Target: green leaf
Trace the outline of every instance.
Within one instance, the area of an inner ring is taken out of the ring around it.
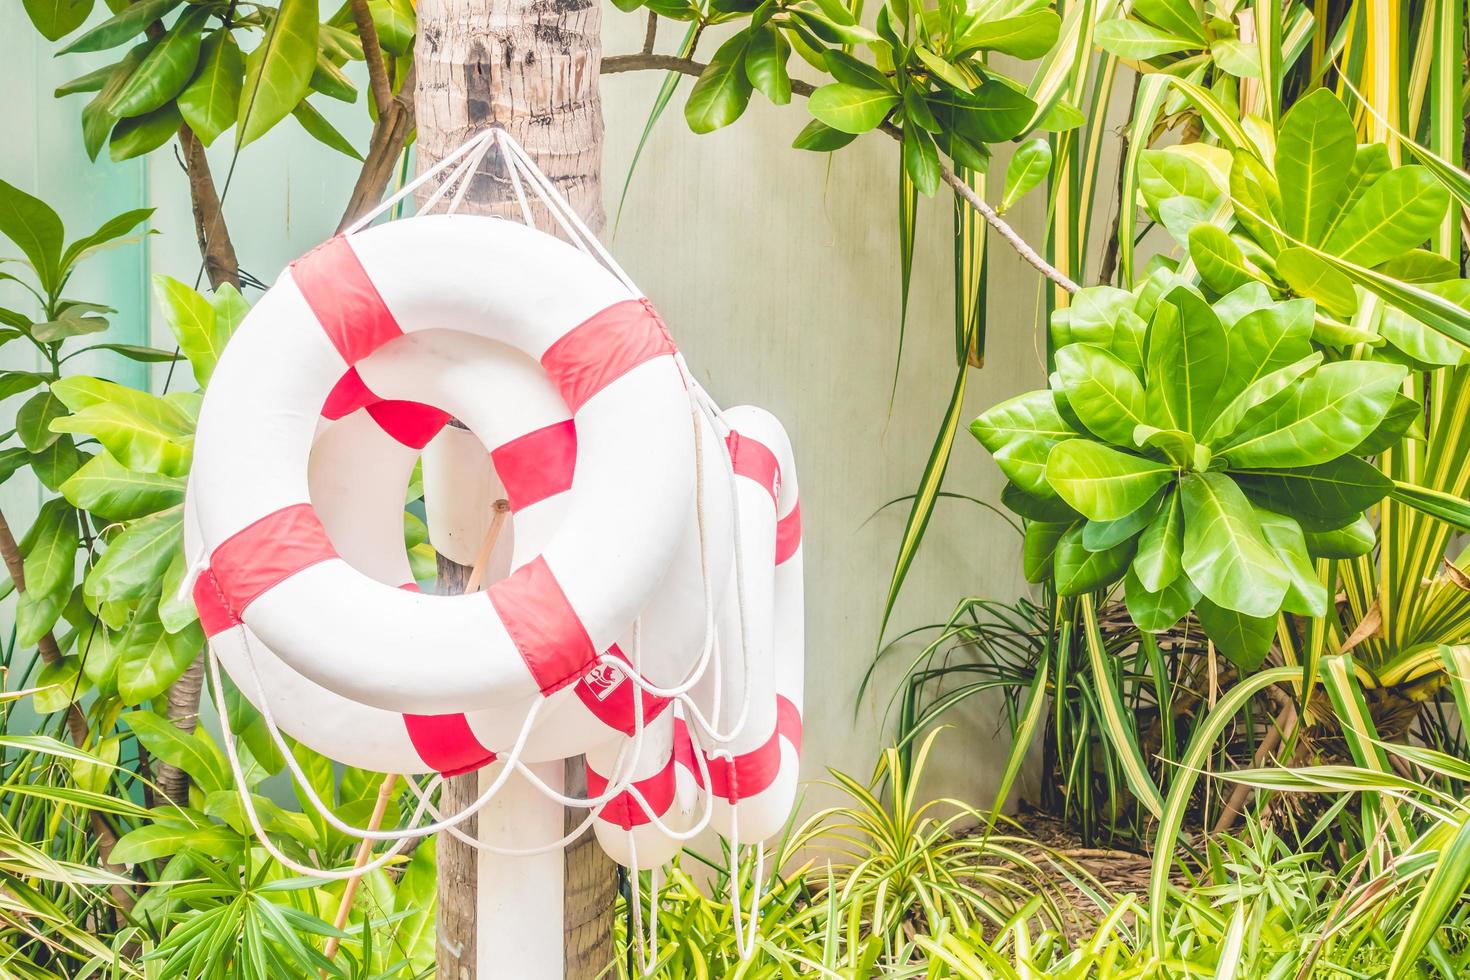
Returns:
[[[89,158],[94,162],[118,121],[117,115],[111,111],[111,104],[131,74],[158,42],[149,39],[133,47],[116,66],[94,98],[82,109],[81,116],[83,144]]]
[[[375,27],[379,34],[380,44],[392,54],[403,55],[412,50],[416,29],[413,4],[404,0],[370,0],[369,7]]]
[[[93,252],[128,234],[149,218],[154,212],[154,208],[141,208],[123,212],[105,221],[91,234],[72,242],[66,249],[62,257],[60,267],[63,272],[70,270],[72,266]]]
[[[231,32],[219,30],[206,39],[201,50],[199,72],[178,97],[177,102],[181,115],[203,144],[208,146],[236,121],[244,79],[245,59]]]
[[[1301,525],[1290,517],[1257,508],[1256,515],[1267,542],[1281,560],[1288,574],[1288,586],[1283,605],[1285,611],[1305,616],[1319,617],[1326,615],[1328,598],[1325,585],[1318,578],[1307,548]]]
[[[1372,550],[1376,539],[1373,526],[1366,516],[1360,516],[1357,520],[1343,528],[1324,532],[1304,531],[1304,537],[1308,552],[1315,558],[1348,559],[1366,554]]]
[[[808,107],[814,117],[830,127],[846,133],[859,134],[876,128],[899,102],[899,96],[888,89],[865,88],[839,82],[820,87],[810,97]]]
[[[1263,378],[1283,368],[1301,364],[1313,354],[1311,343],[1314,309],[1309,300],[1292,300],[1280,303],[1269,303],[1238,315],[1228,332],[1226,369],[1214,407],[1217,418],[1205,435],[1207,441],[1225,435],[1251,405],[1242,403],[1240,396]],[[1252,400],[1257,405],[1262,399],[1259,390]],[[1296,376],[1308,369],[1305,365]]]
[[[1398,386],[1407,372],[1404,366],[1380,362],[1346,361],[1322,365],[1311,376],[1297,383],[1275,406],[1233,438],[1219,453],[1227,456],[1233,468],[1296,467],[1326,462],[1354,448],[1379,425],[1393,402]]]
[[[52,431],[93,435],[115,458],[129,469],[177,476],[186,473],[192,453],[193,419],[172,401],[99,379],[75,375],[54,383],[50,390],[73,410],[74,414],[57,419],[51,423]]]
[[[1013,154],[1007,166],[1005,181],[1001,204],[998,210],[1003,213],[1042,182],[1050,172],[1052,161],[1052,151],[1048,140],[1035,138],[1020,145]]]
[[[50,375],[37,372],[21,371],[7,371],[0,374],[0,399],[9,398],[50,380]]]
[[[856,138],[855,134],[846,133],[832,128],[819,120],[812,119],[801,131],[792,144],[793,148],[817,152],[831,152],[846,146]]]
[[[1396,396],[1383,420],[1372,433],[1350,451],[1351,456],[1358,457],[1374,456],[1396,446],[1405,438],[1424,440],[1423,423],[1424,408],[1420,403],[1400,392]]]
[[[971,93],[947,92],[933,96],[928,100],[942,126],[975,144],[996,143],[1012,139],[1025,132],[1037,106],[1023,93],[992,77]]]
[[[1196,41],[1169,33],[1141,22],[1124,18],[1115,18],[1098,24],[1094,31],[1094,40],[1100,48],[1120,58],[1137,61],[1143,61],[1200,47]]]
[[[94,0],[24,0],[24,7],[33,25],[48,41],[56,41],[81,26],[92,11]]]
[[[124,704],[135,705],[164,693],[177,680],[203,649],[203,634],[198,626],[177,634],[167,634],[159,620],[157,601],[146,601],[135,615],[123,638],[117,677],[118,690]]]
[[[120,865],[133,865],[173,855],[187,847],[190,839],[200,828],[183,825],[155,823],[138,827],[119,838],[109,855],[109,862]]]
[[[191,592],[182,588],[189,562],[184,552],[180,550],[174,554],[165,571],[162,581],[162,590],[159,605],[159,620],[168,633],[177,633],[198,620]]]
[[[1056,351],[1055,360],[1067,402],[1085,426],[1098,437],[1119,446],[1132,446],[1135,427],[1147,423],[1148,417],[1144,387],[1130,368],[1106,349],[1089,344],[1071,344]]]
[[[1059,444],[1051,452],[1046,469],[1047,481],[1061,498],[1091,521],[1113,521],[1125,517],[1144,505],[1157,492],[1175,478],[1175,470],[1165,464],[1128,454],[1088,440],[1074,439]]]
[[[1073,526],[1073,522],[1059,522],[1029,521],[1026,525],[1023,538],[1023,573],[1027,582],[1038,584],[1050,578],[1053,574],[1055,553],[1061,537]]]
[[[905,123],[902,136],[902,156],[905,170],[917,189],[927,196],[932,196],[938,188],[941,177],[941,171],[937,148],[932,136],[912,123]]]
[[[15,415],[16,432],[25,447],[33,453],[39,452],[54,442],[59,434],[50,427],[54,422],[67,414],[66,407],[52,387],[37,393],[22,405]]]
[[[138,35],[152,22],[161,18],[181,2],[181,0],[139,0],[123,8],[119,13],[90,30],[62,49],[60,53],[101,51],[125,43]]]
[[[1081,517],[1057,496],[1037,497],[1022,490],[1013,483],[1007,482],[1001,493],[1001,501],[1008,509],[1029,521],[1035,521],[1070,524]]]
[[[1137,555],[1131,569],[1147,592],[1159,592],[1180,576],[1182,568],[1183,522],[1182,496],[1177,492],[1171,491],[1158,512],[1140,537]]]
[[[184,478],[135,472],[125,467],[104,450],[86,463],[62,485],[61,492],[72,505],[110,522],[131,520],[182,503],[185,485]]]
[[[360,161],[364,158],[339,131],[307,101],[303,100],[292,110],[292,114],[298,121],[306,132],[319,142],[326,146],[352,158]]]
[[[1108,550],[1137,535],[1147,527],[1155,517],[1164,498],[1170,491],[1164,489],[1142,506],[1123,517],[1112,521],[1089,521],[1084,525],[1083,544],[1090,551],[1103,551]]]
[[[1387,975],[1392,980],[1413,975],[1427,958],[1423,954],[1424,949],[1433,941],[1448,917],[1462,899],[1470,880],[1470,819],[1461,814],[1442,825],[1446,831],[1453,829],[1453,834],[1435,856],[1429,876],[1415,900],[1410,915],[1396,946]]]
[[[1393,170],[1372,184],[1333,230],[1323,247],[1345,261],[1371,267],[1395,257],[1421,244],[1430,237],[1444,218],[1450,203],[1449,193],[1426,168],[1416,166],[1402,166]]]
[[[46,203],[0,179],[0,234],[11,240],[31,264],[44,293],[49,293],[59,288],[59,262],[63,244],[64,230],[60,218]]]
[[[777,29],[769,24],[753,31],[745,55],[745,70],[750,83],[774,104],[785,105],[791,101],[791,83],[787,68],[791,47]]]
[[[100,90],[118,70],[118,65],[114,64],[100,67],[75,78],[57,87],[53,93],[54,97],[60,99],[72,94],[96,92]]]
[[[1190,230],[1188,242],[1190,255],[1204,283],[1216,293],[1225,294],[1259,277],[1248,266],[1242,251],[1224,230],[1214,224],[1199,224]]]
[[[1083,526],[1075,525],[1062,535],[1057,544],[1054,559],[1054,572],[1057,594],[1063,596],[1078,595],[1097,590],[1118,581],[1135,555],[1136,541],[1130,540],[1106,551],[1096,552],[1088,551],[1082,542]]]
[[[1276,179],[1260,160],[1244,149],[1233,152],[1229,183],[1230,197],[1239,223],[1266,253],[1274,257],[1286,246],[1279,229],[1280,217],[1285,209]]]
[[[1278,397],[1298,379],[1318,366],[1322,360],[1322,352],[1314,352],[1299,361],[1277,369],[1251,382],[1247,388],[1231,400],[1218,415],[1203,440],[1213,446],[1232,437],[1240,426],[1248,420],[1252,421],[1278,403]]]
[[[49,489],[59,491],[60,487],[82,464],[88,457],[77,449],[70,436],[62,436],[45,449],[30,458],[32,471],[43,486]]]
[[[1148,332],[1148,366],[1147,415],[1159,428],[1184,430],[1198,437],[1205,433],[1213,420],[1212,407],[1227,373],[1228,349],[1224,327],[1208,304],[1189,288],[1176,287],[1159,303]]]
[[[1375,467],[1355,456],[1343,456],[1314,466],[1257,470],[1234,474],[1239,486],[1253,499],[1267,508],[1293,517],[1308,531],[1328,531],[1342,527],[1355,519],[1389,493],[1394,484]]]
[[[60,592],[64,598],[70,595],[72,579],[80,537],[79,526],[76,512],[68,502],[54,497],[42,506],[35,521],[22,544],[23,562],[26,590],[38,598]]]
[[[137,710],[122,714],[122,719],[132,730],[140,742],[155,758],[185,771],[204,793],[216,792],[231,786],[231,778],[223,755],[202,729],[196,729],[193,734],[186,734],[167,720],[151,712]]]
[[[317,0],[280,0],[279,7],[262,43],[246,57],[246,69],[238,113],[237,146],[242,148],[257,139],[288,115],[308,93],[318,48],[319,26]]]
[[[1397,306],[1386,306],[1378,326],[1379,333],[1392,345],[1415,360],[1424,364],[1451,366],[1461,363],[1466,357],[1466,348],[1461,343],[1430,328]],[[1420,288],[1431,294],[1442,297],[1459,306],[1470,310],[1470,280],[1454,278],[1445,281],[1424,282]]]
[[[22,447],[11,447],[0,451],[0,483],[6,481],[16,472],[26,465],[30,457],[29,451]]]
[[[1396,480],[1390,496],[1394,499],[1441,520],[1461,530],[1470,530],[1470,502],[1450,492]]]
[[[973,51],[997,51],[1025,60],[1039,58],[1046,54],[1056,42],[1061,29],[1061,19],[1053,10],[1037,10],[1011,17],[992,18],[979,16],[952,43],[957,54]]]
[[[1252,616],[1274,616],[1279,610],[1288,585],[1287,571],[1266,542],[1252,506],[1237,485],[1222,473],[1192,474],[1180,482],[1184,515],[1183,566],[1193,582],[1214,604]]]
[[[182,92],[193,76],[199,60],[202,26],[210,15],[207,9],[192,8],[180,17],[122,86],[111,105],[111,111],[121,117],[141,116],[159,109]]]
[[[1242,670],[1256,670],[1263,663],[1275,637],[1276,615],[1256,617],[1216,605],[1207,598],[1201,598],[1196,602],[1195,610],[1205,632],[1220,653]]]
[[[182,546],[182,507],[174,507],[134,521],[123,531],[110,540],[106,549],[87,575],[84,584],[84,594],[94,603],[141,598],[160,581],[173,556]]]
[[[195,377],[201,388],[206,385],[229,337],[229,332],[220,321],[214,308],[206,297],[182,282],[164,275],[155,275],[153,279],[154,293],[182,352],[189,358]],[[233,297],[240,296],[232,286],[221,286],[221,295],[227,288]]]
[[[1159,591],[1151,592],[1144,588],[1137,574],[1136,565],[1125,574],[1125,601],[1130,617],[1138,628],[1146,632],[1156,633],[1170,629],[1184,617],[1200,598],[1200,594],[1186,575],[1179,574]]]
[[[1294,238],[1312,244],[1319,243],[1338,212],[1342,195],[1354,163],[1357,141],[1351,117],[1343,103],[1327,88],[1318,88],[1296,103],[1284,117],[1278,138],[1275,159],[1285,231]]]
[[[79,665],[77,657],[69,656],[58,662],[44,665],[36,679],[37,690],[32,698],[32,705],[37,714],[48,714],[65,709],[72,703],[72,696],[78,686]]]
[[[1047,461],[1054,446],[1063,441],[1077,438],[1077,433],[1064,422],[1057,410],[1055,399],[1050,391],[1040,390],[1017,396],[990,408],[973,421],[969,430],[994,457],[998,466],[1011,482],[1024,491],[1038,497],[1051,497],[1055,495],[1044,478]]]
[[[84,315],[84,311],[68,310],[56,319],[34,325],[32,332],[34,338],[43,343],[53,343],[70,337],[81,336],[106,330],[110,324],[104,317]]]
[[[345,72],[332,61],[325,50],[318,52],[317,61],[310,84],[312,90],[333,99],[349,103],[355,102],[358,94],[357,89]]]
[[[753,89],[744,67],[745,46],[749,35],[737,34],[720,47],[696,83],[686,104],[685,118],[694,133],[708,133],[734,122],[746,109]]]
[[[1164,30],[1199,42],[1198,46],[1203,47],[1207,37],[1196,8],[1189,0],[1136,0],[1131,6],[1131,12],[1136,16]]]
[[[113,130],[109,140],[109,158],[115,162],[119,162],[147,154],[164,145],[178,130],[183,121],[176,105],[171,102],[161,108],[142,116],[124,119]]]

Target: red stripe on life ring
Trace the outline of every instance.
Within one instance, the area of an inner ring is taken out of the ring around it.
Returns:
[[[675,760],[672,756],[659,772],[632,784],[658,816],[667,813],[674,799],[675,787]],[[606,802],[599,814],[599,818],[627,830],[650,823],[651,816],[641,803],[625,790]],[[608,781],[588,765],[586,770],[588,796],[597,796],[606,791]]]
[[[735,474],[752,480],[768,492],[775,503],[779,495],[780,481],[779,464],[775,455],[768,447],[751,437],[732,430],[726,438],[733,469]]]
[[[312,565],[339,557],[311,503],[290,505],[266,515],[222,542],[212,553],[210,567],[199,577],[212,583],[217,596],[207,597],[205,605],[212,625],[218,625],[224,617],[236,622],[249,604],[274,586]],[[196,581],[195,596],[198,605],[201,585]]]
[[[495,583],[485,592],[542,693],[549,694],[576,681],[591,668],[597,658],[597,652],[581,621],[544,558],[539,556],[505,578]]]
[[[712,793],[732,803],[761,793],[774,782],[779,771],[781,755],[779,741],[783,737],[799,752],[802,739],[802,723],[799,709],[787,698],[777,694],[777,720],[771,736],[763,745],[732,759],[714,758],[708,760]]]
[[[800,505],[798,500],[789,514],[778,521],[776,535],[775,565],[780,565],[790,559],[801,546],[802,532]]]
[[[496,472],[506,489],[507,499],[513,512],[571,489],[577,454],[576,430],[573,420],[567,419],[524,434],[491,451],[491,459]]]
[[[388,435],[406,447],[418,450],[423,449],[449,421],[450,413],[429,405],[413,401],[383,400],[367,406],[366,411]]]
[[[381,400],[376,394],[369,389],[355,368],[349,368],[339,380],[328,395],[321,412],[325,419],[336,420],[344,417],[359,409],[364,408]]]
[[[464,714],[425,715],[403,714],[403,719],[407,733],[416,751],[426,764],[446,776],[459,775],[482,767],[496,760],[496,754],[483,746],[475,736]]]
[[[595,314],[560,338],[542,355],[541,364],[560,392],[569,409],[574,413],[601,390],[639,365],[660,356],[674,354],[677,350],[662,321],[646,299],[620,301]]]
[[[390,340],[402,335],[401,329],[345,237],[338,235],[291,264],[292,277],[331,342],[348,366],[354,365]]]
[[[588,711],[610,728],[630,736],[636,732],[635,695],[641,695],[643,716],[645,725],[667,709],[671,701],[645,691],[614,667],[599,663],[577,681],[574,690]],[[606,652],[627,664],[628,659],[616,644]]]

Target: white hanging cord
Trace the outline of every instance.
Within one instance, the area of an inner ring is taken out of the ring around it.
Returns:
[[[342,234],[349,237],[366,227],[401,201],[408,197],[429,181],[454,165],[461,157],[470,152],[482,143],[494,138],[489,131],[478,135],[444,157],[436,165],[406,184],[375,208],[346,228]]]
[[[629,900],[632,906],[637,957],[641,976],[650,977],[658,958],[658,940],[657,936],[660,886],[657,867],[650,867],[649,928],[644,936],[640,874],[635,835],[629,830],[628,834],[630,895]]]
[[[756,854],[751,891],[751,902],[746,924],[742,924],[741,917],[740,851],[738,806],[731,805],[731,832],[728,843],[730,856],[729,865],[729,890],[733,929],[741,962],[747,961],[753,956],[759,918],[759,899],[763,874],[764,848],[760,841],[753,844]],[[748,935],[745,927],[748,923]]]

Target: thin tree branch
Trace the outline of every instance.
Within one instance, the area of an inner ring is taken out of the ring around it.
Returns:
[[[941,165],[941,176],[960,198],[981,214],[985,221],[1028,263],[1048,279],[1070,293],[1075,293],[1079,288],[1078,284],[1049,263],[985,202],[966,182],[962,180],[947,165]],[[602,74],[614,74],[647,70],[670,71],[697,77],[703,73],[707,66],[694,60],[667,55],[641,53],[607,57],[602,60]],[[798,79],[791,79],[792,94],[808,97],[816,90],[814,86]],[[901,129],[885,123],[880,129],[891,138],[901,139]]]
[[[657,36],[659,18],[656,12],[650,11],[648,17],[644,42],[642,50],[643,54],[649,54],[653,53]]]
[[[189,186],[196,236],[207,276],[213,289],[225,283],[239,287],[239,262],[224,219],[221,202],[214,183],[204,146],[187,124],[181,124],[178,135]]]
[[[375,24],[372,18],[368,0],[350,0],[351,11],[361,42],[369,76],[370,86],[376,108],[381,116],[393,100],[392,88],[388,78],[383,53]]]
[[[414,103],[415,69],[410,67],[398,92],[379,113],[370,138],[368,151],[338,227],[340,232],[376,205],[391,180],[408,137],[415,125]]]

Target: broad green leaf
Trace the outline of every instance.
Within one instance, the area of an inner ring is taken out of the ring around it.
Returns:
[[[1140,448],[1151,448],[1163,452],[1169,463],[1177,468],[1187,470],[1194,469],[1203,470],[1208,468],[1211,454],[1207,447],[1200,445],[1191,433],[1175,429],[1161,429],[1141,424],[1134,430],[1134,442]]]
[[[1215,41],[1210,47],[1210,53],[1216,65],[1225,72],[1238,78],[1247,78],[1258,79],[1263,75],[1259,49],[1237,39],[1228,38]]]
[[[406,0],[370,0],[369,7],[374,25],[379,35],[380,44],[390,53],[400,55],[408,53],[412,50],[416,29],[414,6]]]
[[[67,407],[51,386],[43,391],[36,393],[18,409],[15,419],[16,432],[25,447],[33,453],[40,452],[57,440],[58,432],[52,429],[52,424],[67,414]]]
[[[165,571],[162,581],[162,590],[159,606],[159,620],[168,633],[177,633],[198,619],[191,591],[182,588],[188,569],[188,558],[181,549],[173,555]]]
[[[1397,306],[1386,306],[1378,326],[1380,335],[1396,348],[1421,363],[1448,366],[1459,364],[1466,359],[1466,348],[1451,338],[1431,329]],[[1445,281],[1423,282],[1420,288],[1459,306],[1470,310],[1470,280],[1454,278]]]
[[[42,506],[35,521],[22,542],[23,566],[26,590],[37,598],[61,592],[63,599],[69,596],[80,538],[77,513],[65,499],[53,498]]]
[[[132,730],[142,744],[155,758],[181,769],[207,794],[232,786],[229,771],[223,755],[201,728],[192,734],[184,733],[167,720],[151,712],[136,710],[123,714],[122,719]]]
[[[793,148],[817,152],[831,152],[846,146],[856,138],[855,134],[846,133],[828,126],[819,120],[813,118],[801,131],[793,142]]]
[[[1268,254],[1274,256],[1284,248],[1286,243],[1279,229],[1285,209],[1281,191],[1273,174],[1250,152],[1243,150],[1233,152],[1230,176],[1230,197],[1239,223]]]
[[[37,372],[21,371],[7,371],[0,374],[0,399],[8,398],[29,390],[49,380],[51,375]]]
[[[708,133],[734,122],[746,109],[753,89],[744,64],[745,51],[748,35],[741,33],[731,38],[720,47],[694,86],[685,107],[685,118],[694,133]]]
[[[101,67],[77,77],[57,87],[53,93],[54,97],[60,99],[72,94],[90,93],[99,91],[113,76],[118,69],[118,65],[114,64]]]
[[[1088,551],[1082,541],[1083,526],[1075,525],[1064,533],[1057,543],[1053,565],[1057,594],[1064,596],[1079,595],[1096,590],[1115,582],[1121,577],[1135,553],[1136,541],[1129,540],[1107,551],[1097,552]]]
[[[147,154],[167,143],[177,132],[183,120],[175,103],[170,102],[161,108],[145,115],[121,120],[113,130],[108,142],[109,158],[115,162],[119,162]]]
[[[1047,459],[1054,446],[1063,441],[1077,438],[1077,433],[1063,421],[1051,391],[1039,390],[1017,396],[990,408],[971,423],[970,431],[992,455],[1007,478],[1023,491],[1042,498],[1055,496],[1045,478]]]
[[[72,703],[72,696],[78,687],[79,663],[75,656],[67,656],[58,662],[44,665],[36,677],[36,690],[32,697],[32,705],[37,714],[48,714],[65,709]]]
[[[1112,350],[1116,350],[1115,334],[1126,312],[1131,312],[1136,301],[1132,294],[1112,286],[1095,286],[1082,288],[1072,296],[1068,306],[1052,313],[1050,328],[1053,346],[1059,349],[1073,343],[1086,343]],[[1142,367],[1141,358],[1137,367]]]
[[[33,647],[58,621],[69,597],[70,590],[58,591],[44,594],[27,590],[19,595],[15,609],[15,641],[23,647]]]
[[[94,608],[98,602],[141,598],[158,585],[175,553],[182,547],[182,507],[174,507],[134,521],[109,541],[101,557],[86,575],[84,593]]]
[[[1351,522],[1389,493],[1394,484],[1375,467],[1355,456],[1341,456],[1327,462],[1311,466],[1257,470],[1235,474],[1235,479],[1248,496],[1264,506],[1294,518],[1308,531],[1331,531]]]
[[[1242,670],[1255,670],[1263,663],[1275,636],[1276,615],[1256,617],[1217,605],[1203,597],[1196,602],[1195,610],[1205,632],[1220,653]]]
[[[1211,306],[1229,332],[1246,314],[1271,306],[1273,301],[1269,290],[1264,283],[1254,281],[1243,285],[1216,300]]]
[[[1290,517],[1257,508],[1256,515],[1268,544],[1273,548],[1288,573],[1289,583],[1283,605],[1284,611],[1300,615],[1320,617],[1326,614],[1328,597],[1325,585],[1318,578],[1306,545],[1301,525]]]
[[[1345,261],[1364,266],[1376,266],[1421,244],[1430,237],[1443,219],[1450,202],[1450,195],[1425,167],[1403,166],[1393,170],[1372,184],[1353,207],[1337,225],[1322,248]]]
[[[57,41],[83,24],[93,9],[93,0],[24,0],[24,7],[32,23],[40,34],[50,41]]]
[[[902,154],[905,171],[918,191],[931,197],[937,189],[941,178],[941,170],[937,147],[932,136],[914,124],[907,124],[903,127],[902,144]]]
[[[949,92],[929,98],[929,103],[944,126],[976,144],[994,143],[1012,139],[1025,132],[1036,107],[1026,95],[992,77],[971,93]]]
[[[974,89],[969,80],[956,67],[922,44],[917,44],[912,51],[936,79],[962,92],[969,93]],[[907,93],[914,89],[905,89]]]
[[[1352,211],[1353,207],[1370,186],[1394,168],[1385,144],[1377,143],[1357,146],[1352,169],[1348,176],[1339,207],[1339,212],[1334,218],[1334,223],[1327,233],[1330,238],[1336,226]]]
[[[1189,251],[1202,280],[1214,292],[1224,294],[1258,278],[1255,272],[1248,266],[1243,252],[1223,229],[1213,224],[1199,224],[1189,231]]]
[[[1136,0],[1131,6],[1131,12],[1136,16],[1164,30],[1198,42],[1202,48],[1207,38],[1197,10],[1190,0]]]
[[[1398,445],[1405,438],[1424,440],[1424,407],[1416,400],[1399,392],[1396,396],[1383,420],[1374,431],[1350,451],[1350,455],[1356,457],[1375,456]]]
[[[1338,211],[1343,192],[1354,163],[1357,141],[1351,117],[1343,103],[1327,88],[1318,88],[1296,103],[1285,116],[1278,136],[1275,163],[1283,208],[1284,230],[1294,238],[1312,244],[1319,243]]]
[[[1131,569],[1147,592],[1159,592],[1180,576],[1182,568],[1183,522],[1182,496],[1171,490],[1160,509],[1139,539],[1138,553]]]
[[[60,486],[90,457],[78,450],[71,437],[63,435],[46,448],[30,457],[32,472],[45,488],[59,492]]]
[[[306,132],[319,142],[328,147],[354,159],[361,161],[363,157],[347,139],[319,112],[304,98],[292,111],[292,115],[296,118]]]
[[[1120,446],[1132,446],[1134,429],[1147,422],[1145,391],[1137,376],[1129,367],[1107,350],[1090,344],[1072,344],[1058,350],[1055,356],[1058,374],[1069,405],[1084,425],[1099,438]]]
[[[1298,361],[1277,369],[1255,380],[1220,411],[1204,438],[1205,443],[1214,446],[1232,437],[1243,423],[1269,411],[1269,407],[1277,404],[1278,397],[1284,398],[1283,392],[1305,374],[1318,366],[1322,360],[1322,352],[1314,352]]]
[[[186,474],[192,454],[193,419],[176,404],[166,399],[99,379],[77,376],[57,381],[50,390],[74,410],[74,414],[55,419],[51,424],[52,432],[82,433],[93,436],[121,463],[130,469],[175,476]]]
[[[1094,40],[1098,46],[1109,53],[1130,61],[1142,61],[1199,47],[1198,43],[1188,38],[1178,36],[1141,22],[1124,18],[1115,18],[1098,24],[1094,31]]]
[[[1023,538],[1023,573],[1027,582],[1038,584],[1050,578],[1053,574],[1055,553],[1061,537],[1073,526],[1073,522],[1058,522],[1028,521]]]
[[[1326,462],[1354,448],[1379,425],[1393,402],[1398,386],[1407,372],[1403,366],[1380,362],[1346,361],[1322,365],[1312,375],[1294,385],[1273,408],[1234,437],[1218,454],[1227,456],[1233,468],[1296,467]]]
[[[123,8],[121,12],[88,31],[62,49],[60,53],[101,51],[126,43],[144,30],[150,23],[161,18],[183,0],[139,0]]]
[[[246,59],[246,71],[239,104],[237,135],[237,147],[244,147],[262,135],[288,115],[308,93],[318,47],[319,25],[317,0],[280,0],[280,4],[263,41]]]
[[[197,382],[202,387],[206,385],[230,334],[220,322],[215,309],[205,296],[180,281],[164,275],[154,275],[153,280],[154,294],[163,310],[165,319],[185,356],[189,359]],[[239,296],[233,287],[225,286],[232,295]]]
[[[358,90],[346,73],[329,58],[325,49],[318,53],[317,61],[310,84],[312,90],[333,99],[349,103],[355,102],[358,94]]]
[[[66,248],[61,261],[61,268],[63,272],[70,270],[73,265],[91,253],[116,241],[131,232],[150,217],[154,213],[154,208],[143,208],[126,211],[106,220],[92,233],[74,241]]]
[[[1070,524],[1082,517],[1057,496],[1037,497],[1022,490],[1013,483],[1007,482],[1001,493],[1001,503],[1015,513],[1029,521],[1035,521]]]
[[[813,116],[830,127],[846,133],[859,134],[876,128],[899,102],[899,96],[888,89],[865,88],[847,83],[834,83],[818,88],[810,97],[808,107]]]
[[[1083,544],[1089,551],[1106,551],[1136,536],[1148,526],[1155,517],[1164,498],[1171,491],[1165,490],[1158,493],[1146,503],[1125,516],[1116,520],[1103,522],[1089,521],[1084,525]]]
[[[9,239],[22,253],[30,263],[44,292],[50,292],[59,286],[59,265],[64,235],[62,222],[55,212],[44,202],[0,179],[0,234]]]
[[[784,105],[791,101],[791,83],[787,68],[791,48],[783,36],[774,26],[766,25],[752,32],[749,45],[745,55],[745,70],[752,85],[775,104]]]
[[[131,520],[182,503],[185,479],[129,470],[104,450],[91,459],[63,484],[61,492],[72,505],[110,522]]]
[[[105,317],[87,315],[81,310],[69,310],[54,320],[35,324],[32,330],[32,337],[43,343],[52,343],[73,337],[96,333],[106,330],[109,324]]]
[[[1180,484],[1184,516],[1183,567],[1200,592],[1217,605],[1253,616],[1274,616],[1279,610],[1288,585],[1287,571],[1266,542],[1253,508],[1238,486],[1221,472],[1188,475]]]
[[[1075,439],[1058,444],[1051,452],[1046,469],[1047,480],[1058,495],[1082,515],[1093,521],[1113,521],[1125,517],[1144,505],[1151,497],[1175,478],[1176,472],[1172,467],[1142,457],[1131,455],[1089,440]]]
[[[1213,420],[1212,407],[1228,371],[1229,351],[1224,327],[1208,304],[1189,288],[1176,287],[1159,304],[1148,332],[1148,358],[1147,420],[1159,428],[1184,430],[1198,437],[1205,433]]]
[[[109,854],[109,862],[120,865],[133,865],[173,855],[189,846],[190,840],[202,828],[179,824],[150,823],[136,828],[120,837]],[[226,831],[234,836],[234,831]]]
[[[1044,56],[1055,43],[1060,31],[1061,19],[1053,10],[1037,10],[1011,17],[994,18],[976,17],[952,43],[956,53],[980,50],[1001,52],[1017,58],[1028,60]]]
[[[1305,531],[1304,536],[1308,552],[1315,558],[1348,559],[1367,554],[1374,546],[1376,538],[1373,526],[1366,516],[1360,516],[1357,520],[1343,528],[1324,532]]]
[[[121,117],[141,116],[159,109],[182,92],[193,76],[199,60],[203,24],[210,15],[208,9],[192,8],[180,17],[158,45],[154,47],[121,88],[111,106],[111,111]]]
[[[1140,630],[1156,633],[1170,629],[1183,618],[1200,598],[1200,594],[1186,574],[1179,574],[1159,591],[1151,592],[1144,588],[1137,574],[1136,566],[1129,569],[1125,577],[1125,602],[1131,619]]]
[[[117,65],[97,94],[82,110],[81,117],[83,144],[89,158],[95,161],[118,121],[118,117],[111,109],[111,105],[131,74],[158,42],[148,39],[132,48]]]
[[[1037,138],[1026,142],[1017,148],[1007,165],[1002,201],[998,210],[1003,213],[1042,182],[1050,172],[1052,161],[1052,151],[1048,140]]]
[[[1157,218],[1161,203],[1176,196],[1196,200],[1208,206],[1220,195],[1208,171],[1199,163],[1185,155],[1147,148],[1139,154],[1138,183],[1139,189],[1150,212]]]
[[[199,655],[203,648],[203,633],[197,625],[176,634],[166,633],[158,617],[157,602],[148,601],[141,607],[124,635],[117,675],[118,691],[125,705],[135,705],[164,693]]]
[[[232,33],[221,30],[214,33],[204,42],[200,55],[201,69],[178,97],[177,102],[181,115],[202,143],[207,146],[236,122],[245,72],[245,59]]]
[[[1215,412],[1222,414],[1244,392],[1261,379],[1278,370],[1299,363],[1311,356],[1314,308],[1310,301],[1299,299],[1263,305],[1245,312],[1236,318],[1227,333],[1227,369],[1215,402]],[[1224,431],[1223,426],[1215,425],[1211,428],[1217,433]]]

